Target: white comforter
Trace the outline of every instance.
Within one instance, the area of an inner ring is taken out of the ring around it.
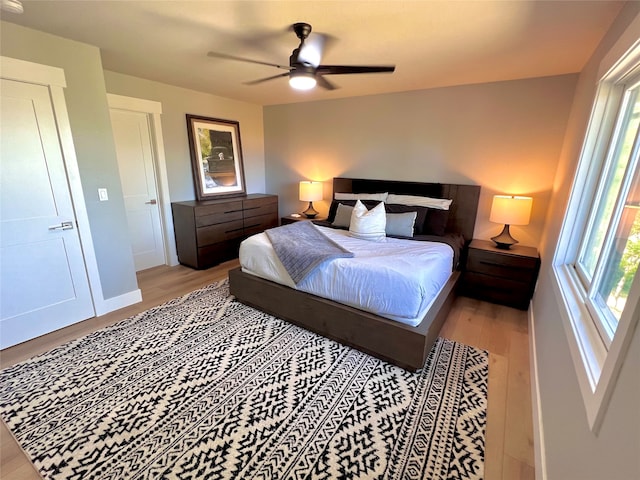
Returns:
[[[343,258],[325,262],[296,286],[277,256],[266,234],[257,234],[243,241],[240,247],[239,259],[243,271],[274,282],[360,309],[413,326],[418,325],[435,298],[452,273],[453,251],[449,245],[442,243],[417,241],[388,238],[383,242],[373,242],[350,237],[347,231],[317,226],[325,235],[356,255],[352,258]]]

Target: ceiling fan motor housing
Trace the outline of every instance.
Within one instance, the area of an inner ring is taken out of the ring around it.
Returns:
[[[302,22],[301,22],[293,24],[293,29],[296,34],[296,35],[302,42],[308,37],[312,30],[312,28],[310,24]]]

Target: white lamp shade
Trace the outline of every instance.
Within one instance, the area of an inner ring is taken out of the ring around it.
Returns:
[[[316,79],[314,75],[309,73],[292,73],[289,79],[289,83],[292,88],[299,90],[309,90],[315,87],[317,83]]]
[[[494,195],[489,221],[509,225],[525,225],[529,224],[532,201],[532,197],[499,195]]]
[[[317,201],[322,200],[323,196],[323,186],[322,182],[305,181],[301,181],[299,189],[299,199],[302,201]]]

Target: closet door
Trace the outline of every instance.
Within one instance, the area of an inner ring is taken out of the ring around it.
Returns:
[[[3,79],[0,88],[0,122],[2,126],[0,137],[0,349],[94,316],[94,310],[78,231],[49,89],[45,86]]]

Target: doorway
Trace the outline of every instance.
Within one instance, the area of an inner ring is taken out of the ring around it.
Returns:
[[[167,183],[160,120],[161,104],[157,102],[109,94],[108,98],[112,125],[131,242],[136,272],[164,264],[177,265],[177,258],[172,240],[173,236],[173,227]]]

